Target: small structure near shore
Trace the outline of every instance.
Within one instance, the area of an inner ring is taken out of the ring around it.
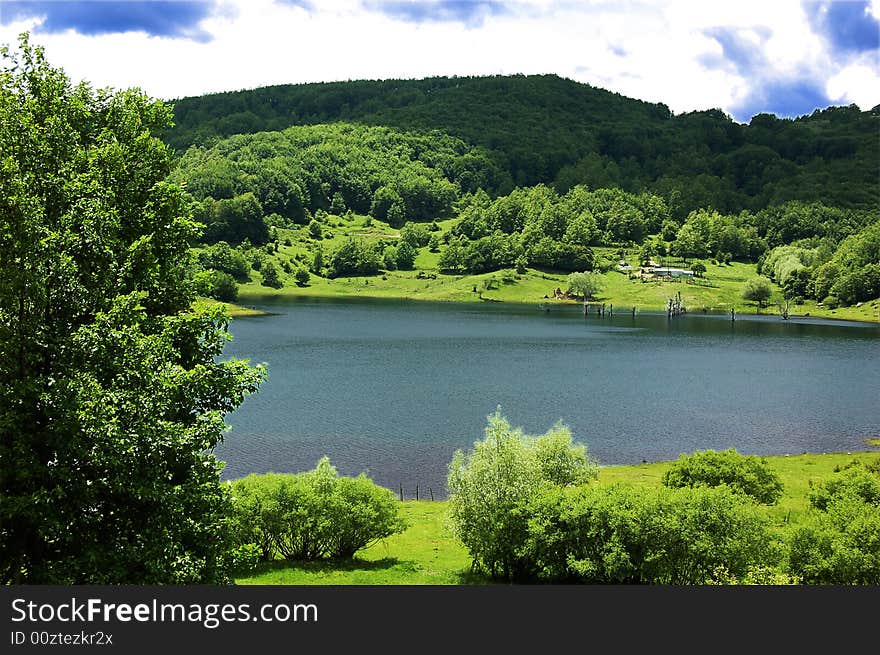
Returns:
[[[695,273],[691,270],[677,268],[661,267],[656,267],[658,268],[647,269],[647,272],[657,277],[678,278],[693,278]]]

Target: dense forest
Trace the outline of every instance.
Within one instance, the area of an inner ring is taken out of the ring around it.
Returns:
[[[192,144],[207,146],[226,136],[340,121],[422,132],[437,130],[460,139],[488,154],[503,174],[494,176],[486,190],[490,195],[509,193],[514,186],[552,185],[560,194],[579,184],[595,188],[619,188],[631,193],[650,192],[665,198],[674,219],[683,220],[692,210],[710,207],[725,213],[755,211],[792,200],[817,201],[836,207],[862,209],[878,206],[880,183],[876,164],[880,156],[880,108],[862,112],[855,106],[830,107],[792,120],[759,113],[747,124],[740,124],[718,109],[674,115],[665,105],[648,103],[553,75],[517,76],[441,77],[418,80],[357,81],[277,86],[174,100],[175,126],[163,135],[181,153]]]
[[[338,122],[231,136],[206,145],[192,145],[178,157],[169,180],[187,187],[194,217],[206,226],[203,242],[218,245],[201,252],[205,294],[223,300],[235,299],[234,282],[219,272],[246,283],[252,261],[268,286],[282,287],[284,272],[307,280],[308,272],[325,278],[380,274],[382,270],[412,268],[420,248],[438,254],[437,270],[451,275],[478,274],[514,268],[521,273],[528,267],[567,272],[606,269],[617,262],[597,261],[596,247],[638,250],[640,264],[669,255],[689,261],[751,262],[791,300],[814,299],[829,307],[852,304],[880,297],[880,245],[876,236],[880,212],[875,208],[838,207],[818,201],[791,200],[757,209],[725,212],[708,203],[681,215],[675,211],[677,196],[646,190],[633,192],[614,186],[596,188],[581,182],[562,191],[545,182],[500,192],[511,180],[487,150],[435,130],[424,133]],[[340,219],[358,215],[399,230],[399,238],[370,243],[355,237],[325,254],[323,241],[340,228],[349,233],[352,225]],[[305,227],[308,261],[278,259],[278,230]],[[436,222],[454,219],[444,230]]]

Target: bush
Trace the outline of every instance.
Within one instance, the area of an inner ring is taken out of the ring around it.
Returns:
[[[407,243],[413,248],[418,248],[427,246],[432,236],[427,226],[411,222],[407,222],[400,230],[400,235],[401,241]]]
[[[672,488],[689,487],[714,487],[726,485],[736,492],[747,495],[759,503],[770,505],[775,504],[782,495],[783,486],[778,476],[769,467],[764,460],[757,457],[742,455],[733,449],[719,452],[711,450],[698,451],[690,455],[682,455],[664,475],[663,480],[664,486]]]
[[[789,571],[805,584],[856,585],[880,585],[880,506],[866,503],[851,495],[844,495],[830,502],[825,511],[814,511],[810,521],[794,530],[789,541]]]
[[[588,457],[585,446],[573,444],[570,432],[564,425],[558,424],[542,437],[532,437],[524,434],[521,429],[513,429],[498,410],[488,419],[484,440],[475,442],[473,450],[466,454],[458,450],[449,465],[448,485],[450,512],[453,531],[469,551],[475,568],[495,577],[510,579],[526,577],[531,573],[530,564],[521,558],[520,551],[528,535],[526,506],[541,487],[583,484],[598,477],[598,464]]]
[[[866,468],[854,467],[839,472],[821,484],[809,494],[810,503],[812,507],[821,511],[827,511],[829,506],[836,501],[849,498],[868,504],[880,506],[880,479]]]
[[[295,273],[294,276],[295,281],[299,286],[303,286],[307,285],[310,279],[310,273],[306,269],[302,268],[298,268]]]
[[[393,492],[377,485],[364,474],[354,478],[339,476],[327,457],[320,460],[314,470],[297,474],[253,474],[232,483],[233,503],[233,531],[240,546],[252,544],[259,550],[262,560],[285,559],[306,561],[324,558],[351,558],[358,551],[381,539],[404,530],[406,526],[399,515]]]
[[[839,300],[836,296],[828,295],[823,298],[822,303],[823,306],[828,309],[836,309],[840,304]]]
[[[226,302],[235,302],[238,297],[238,285],[233,277],[227,273],[215,270],[207,270],[195,274],[193,278],[196,294]]]
[[[321,224],[317,219],[313,219],[308,226],[310,236],[316,239],[321,239],[323,235],[323,229]]]
[[[248,277],[250,266],[245,256],[240,250],[232,248],[227,242],[221,241],[213,245],[207,246],[199,253],[198,258],[200,265],[206,269],[214,269],[231,275],[238,280],[246,281]]]
[[[743,503],[741,497],[727,489],[640,489],[622,485],[608,487],[546,488],[528,506],[528,537],[521,553],[523,560],[531,562],[538,580],[555,583],[692,585],[715,582],[719,578],[740,580],[746,578],[754,568],[767,562],[771,543],[765,520],[753,505]]]
[[[261,268],[262,278],[261,285],[274,288],[281,288],[283,285],[279,275],[278,270],[271,261],[266,261]]]

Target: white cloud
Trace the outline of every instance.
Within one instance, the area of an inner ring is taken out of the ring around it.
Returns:
[[[647,101],[667,103],[676,113],[719,107],[729,112],[763,81],[807,76],[833,96],[866,109],[880,103],[876,66],[869,57],[834,64],[821,39],[813,35],[797,0],[751,0],[734,3],[674,2],[591,3],[567,1],[533,0],[512,5],[519,12],[488,17],[479,25],[432,21],[416,24],[365,9],[359,0],[315,1],[311,12],[295,5],[263,0],[228,1],[226,10],[200,24],[214,38],[206,43],[129,33],[88,37],[71,32],[60,34],[35,34],[31,40],[46,46],[48,59],[76,79],[88,79],[97,86],[140,87],[155,97],[168,98],[275,84],[356,79],[418,78],[435,75],[461,75],[554,73]],[[761,71],[746,71],[723,65],[710,65],[707,55],[722,56],[720,45],[705,32],[714,28],[736,29],[766,60]],[[34,20],[0,27],[0,43],[14,43],[18,32],[34,28]],[[880,1],[874,0],[873,10],[879,14]]]
[[[862,109],[868,109],[880,104],[880,72],[868,63],[856,63],[845,68],[828,80],[826,90],[831,98],[839,99],[842,104],[849,104],[854,103]]]

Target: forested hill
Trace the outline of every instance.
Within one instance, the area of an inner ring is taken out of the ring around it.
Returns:
[[[667,199],[674,216],[683,217],[692,209],[710,206],[724,212],[759,209],[791,200],[816,200],[839,207],[867,209],[880,204],[880,176],[876,175],[880,152],[880,111],[861,112],[857,107],[832,107],[795,119],[780,119],[764,113],[753,117],[749,124],[738,124],[719,109],[673,115],[665,105],[648,103],[553,75],[432,78],[420,80],[355,81],[277,86],[174,100],[176,127],[165,137],[180,153],[192,144],[205,145],[227,135],[281,129],[290,126],[342,121],[420,131],[439,130],[489,151],[507,175],[502,185],[527,186],[545,181],[563,192],[579,183],[595,188],[618,187],[631,192],[651,191]],[[493,194],[511,191],[503,187],[486,190]]]

